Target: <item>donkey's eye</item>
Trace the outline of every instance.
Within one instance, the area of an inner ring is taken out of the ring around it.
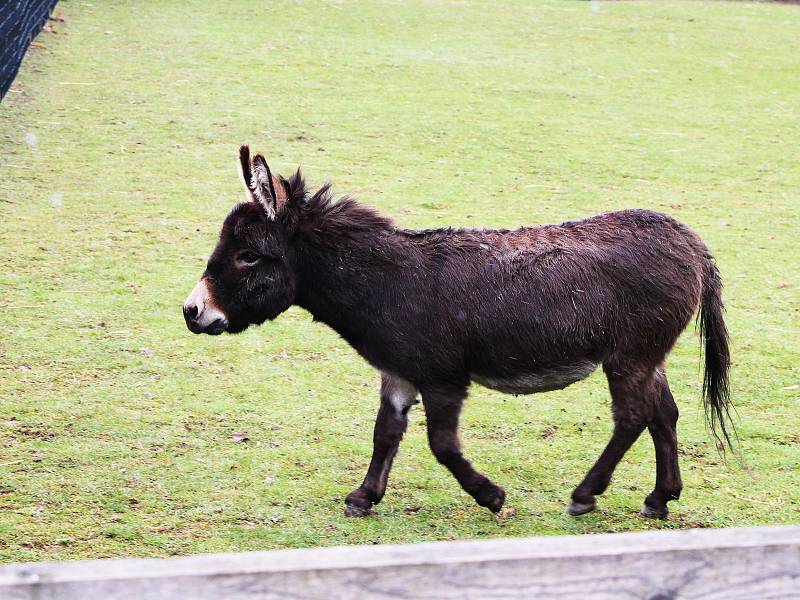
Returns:
[[[237,261],[248,265],[252,265],[258,262],[262,258],[259,254],[253,251],[249,250],[245,250],[237,255]]]

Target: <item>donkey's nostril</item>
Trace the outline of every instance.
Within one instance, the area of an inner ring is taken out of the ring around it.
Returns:
[[[183,311],[186,319],[193,320],[197,319],[198,312],[198,308],[195,304],[190,306],[184,306]]]

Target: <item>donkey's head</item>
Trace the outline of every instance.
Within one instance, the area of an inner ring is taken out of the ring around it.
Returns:
[[[237,205],[225,219],[217,245],[208,261],[206,270],[183,306],[184,317],[191,332],[217,335],[223,332],[236,333],[243,331],[251,324],[259,324],[276,317],[290,306],[295,299],[296,281],[294,269],[294,256],[290,246],[288,233],[281,217],[286,207],[289,182],[280,177],[273,177],[263,156],[257,154],[251,162],[249,148],[243,145],[240,149],[240,170],[247,192],[249,201]]]

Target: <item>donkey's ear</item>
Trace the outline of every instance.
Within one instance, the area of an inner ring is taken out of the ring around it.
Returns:
[[[274,220],[277,213],[277,197],[271,172],[264,157],[259,154],[253,159],[252,166],[251,187],[254,199],[264,210],[268,219]]]
[[[241,145],[239,151],[239,157],[238,170],[247,193],[247,201],[255,201],[251,185],[252,179],[252,175],[250,159],[250,151],[248,145]]]

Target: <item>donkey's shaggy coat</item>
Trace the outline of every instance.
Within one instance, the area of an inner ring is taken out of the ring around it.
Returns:
[[[645,499],[644,515],[666,517],[668,501],[679,497],[682,485],[678,464],[676,426],[678,411],[668,386],[664,363],[667,354],[699,306],[700,330],[705,343],[704,400],[713,424],[727,440],[729,352],[722,314],[721,281],[710,252],[697,235],[676,220],[654,211],[630,210],[604,214],[579,221],[513,230],[442,229],[415,231],[396,228],[389,219],[347,197],[334,203],[327,185],[311,196],[299,171],[289,179],[273,177],[263,157],[257,155],[251,163],[248,147],[241,148],[240,164],[250,201],[236,206],[224,221],[220,238],[204,274],[184,307],[186,322],[194,333],[234,333],[276,317],[294,303],[333,328],[382,374],[381,401],[375,428],[373,457],[363,484],[346,497],[346,513],[364,515],[383,498],[391,465],[407,425],[407,414],[420,393],[427,415],[429,444],[438,461],[446,466],[480,505],[499,512],[505,500],[504,490],[476,471],[461,452],[457,431],[460,411],[471,381],[515,395],[560,389],[586,377],[601,363],[609,382],[615,426],[612,438],[594,466],[572,493],[571,515],[590,511],[609,483],[615,466],[644,429],[648,427],[655,445],[657,472],[655,490]]]

